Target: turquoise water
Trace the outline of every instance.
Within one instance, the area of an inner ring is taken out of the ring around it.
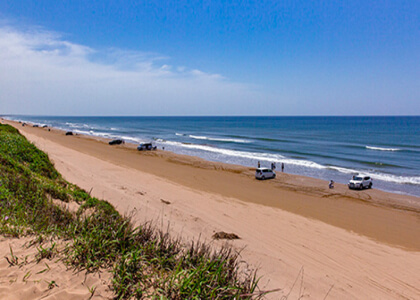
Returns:
[[[374,182],[374,188],[392,192],[420,196],[420,117],[70,117],[6,116],[11,119],[31,122],[42,125],[47,125],[84,134],[112,138],[122,138],[129,142],[135,143],[153,141],[160,148],[177,153],[201,157],[208,160],[256,167],[259,160],[263,166],[269,167],[273,162],[278,165],[285,163],[285,172],[346,183],[353,174],[362,173],[372,175]]]

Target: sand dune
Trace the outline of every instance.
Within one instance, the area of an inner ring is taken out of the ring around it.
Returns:
[[[56,256],[50,259],[43,259],[38,262],[36,258],[39,245],[27,247],[30,242],[30,238],[13,239],[9,238],[0,238],[0,254],[2,258],[6,257],[12,260],[12,254],[17,257],[17,265],[12,265],[5,259],[0,260],[0,299],[17,300],[42,299],[46,299],[50,300],[55,299],[110,299],[113,295],[108,286],[110,282],[110,275],[106,272],[102,273],[88,274],[70,269],[60,260],[60,256]],[[44,248],[49,246],[44,244]]]

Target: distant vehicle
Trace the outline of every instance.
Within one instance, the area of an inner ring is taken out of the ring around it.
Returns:
[[[73,135],[73,132],[69,131],[67,132],[66,132],[65,136],[66,134],[66,136]]]
[[[137,148],[137,150],[141,151],[146,150],[156,150],[157,148],[157,147],[152,145],[152,143],[144,143],[140,144]]]
[[[109,145],[117,145],[124,144],[124,141],[121,139],[116,139],[111,141],[110,140]]]
[[[275,172],[271,169],[267,168],[257,168],[255,174],[255,178],[258,179],[264,180],[265,179],[275,178],[276,176]]]
[[[364,175],[356,175],[352,177],[348,184],[349,189],[359,189],[361,190],[365,188],[372,188],[373,182],[372,178],[370,176]]]

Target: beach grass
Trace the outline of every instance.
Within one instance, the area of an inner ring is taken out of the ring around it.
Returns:
[[[112,273],[112,288],[116,299],[138,298],[165,299],[260,299],[264,294],[258,291],[258,279],[255,272],[241,266],[240,253],[229,247],[213,248],[209,244],[199,241],[184,243],[180,237],[174,238],[166,231],[159,228],[149,221],[135,228],[130,216],[121,216],[110,203],[93,197],[85,191],[63,179],[56,170],[46,154],[30,143],[14,127],[0,124],[0,232],[3,236],[17,238],[24,236],[32,236],[38,245],[37,260],[49,259],[60,254],[66,263],[77,269],[93,272],[105,269]],[[77,210],[72,211],[59,203],[77,203]],[[65,247],[59,249],[55,244],[59,241],[65,243]]]

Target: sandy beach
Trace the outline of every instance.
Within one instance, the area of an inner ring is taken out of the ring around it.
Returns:
[[[165,151],[138,152],[132,144],[111,146],[104,140],[79,135],[67,136],[60,130],[23,126],[19,123],[1,120],[14,126],[40,149],[46,152],[64,178],[88,191],[95,197],[109,201],[122,213],[131,214],[137,223],[152,220],[187,240],[204,240],[217,244],[223,243],[211,239],[213,233],[221,231],[237,234],[241,239],[229,242],[237,249],[241,249],[242,259],[248,263],[250,268],[258,268],[261,277],[260,288],[264,290],[277,289],[282,290],[268,295],[267,299],[298,299],[303,295],[309,299],[420,299],[420,198],[388,193],[374,189],[359,191],[350,190],[344,185],[338,184],[330,191],[327,182],[317,179],[281,173],[274,180],[260,181],[254,179],[254,169],[205,161],[198,158],[178,155]],[[1,282],[0,295],[14,295],[9,299],[20,299],[16,294],[16,286],[3,280],[8,273],[7,263],[0,265]],[[0,242],[3,258],[10,252],[7,239]],[[76,299],[70,292],[68,297],[63,291],[63,296],[51,295],[47,299]],[[96,295],[97,299],[108,297],[105,293]],[[74,287],[69,285],[62,288],[69,291]]]

